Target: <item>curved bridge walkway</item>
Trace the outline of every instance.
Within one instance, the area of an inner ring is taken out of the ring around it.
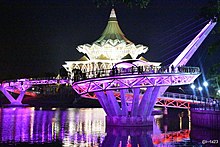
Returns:
[[[175,86],[180,85],[191,84],[200,74],[199,68],[195,67],[179,67],[173,70],[166,67],[148,67],[143,69],[133,67],[135,68],[123,70],[123,68],[116,69],[112,70],[94,71],[83,73],[80,75],[76,75],[76,80],[73,84],[73,89],[79,94],[83,97],[88,98],[98,99],[105,110],[106,109],[115,109],[115,111],[126,111],[124,112],[119,112],[126,114],[135,106],[128,106],[128,104],[135,105],[131,103],[135,101],[136,105],[136,111],[139,109],[147,109],[143,106],[152,105],[154,99],[157,98],[155,105],[158,106],[180,108],[188,109],[192,102],[199,103],[195,98],[194,100],[189,96],[177,97],[180,96],[176,94],[174,98],[173,95],[168,96],[158,91],[159,87],[168,86]],[[111,103],[116,103],[116,101],[121,101],[121,109],[115,104],[111,107]],[[110,108],[104,108],[108,106]],[[108,99],[107,101],[103,99]]]
[[[200,73],[199,68],[195,67],[186,67],[172,71],[163,67],[151,67],[142,69],[137,68],[133,68],[129,71],[128,69],[124,70],[123,68],[114,70],[106,70],[87,72],[80,75],[76,75],[75,79],[76,81],[69,79],[45,78],[29,78],[12,80],[4,81],[0,84],[0,89],[12,104],[16,105],[16,104],[20,105],[27,89],[28,89],[34,85],[40,85],[63,84],[68,84],[72,85],[73,89],[77,91],[82,97],[89,98],[97,98],[97,96],[93,93],[103,91],[113,91],[115,96],[118,101],[121,101],[121,94],[125,93],[126,103],[131,103],[133,98],[133,94],[128,91],[134,88],[138,88],[168,85],[179,85],[188,84],[192,82]],[[188,108],[190,99],[186,96],[182,96],[183,99],[180,98],[176,99],[172,99],[173,94],[169,95],[166,94],[159,96],[155,106],[162,106],[182,108]],[[20,92],[19,96],[16,98],[12,97],[12,95],[8,92],[12,92],[16,90]],[[140,92],[140,100],[143,96],[142,92]],[[169,100],[176,101],[171,103]],[[174,106],[175,102],[179,104]],[[180,105],[178,100],[182,100],[181,101]],[[178,97],[178,94],[173,97]],[[123,92],[119,92],[120,89]]]
[[[107,123],[111,125],[121,125],[136,123],[140,122],[140,126],[147,125],[148,120],[143,120],[143,118],[148,118],[151,114],[154,106],[157,99],[161,93],[160,91],[163,87],[184,85],[193,83],[194,81],[200,74],[199,68],[191,67],[185,67],[177,68],[170,70],[162,70],[165,68],[157,67],[151,67],[139,70],[134,67],[129,70],[123,71],[123,68],[111,70],[97,71],[99,72],[94,71],[80,74],[83,76],[76,75],[75,79],[76,79],[72,86],[75,91],[79,94],[84,97],[88,97],[92,96],[98,99],[100,103],[105,111],[107,115]],[[131,98],[127,97],[128,91],[133,94]],[[120,98],[116,97],[115,93],[120,93]],[[121,101],[121,105],[117,104],[119,99]],[[136,122],[132,119],[142,119]],[[127,105],[128,101],[130,102],[130,106]],[[141,91],[144,87],[145,91]],[[90,77],[95,75],[97,77]],[[139,96],[141,92],[143,95]],[[137,126],[139,124],[134,124]]]
[[[27,89],[28,89],[34,85],[43,85],[60,84],[68,84],[72,82],[71,80],[65,79],[47,78],[26,78],[24,79],[20,79],[4,81],[0,84],[0,89],[4,95],[5,95],[12,105],[21,105],[22,103],[23,98]],[[14,90],[18,90],[20,94],[19,95],[17,98],[15,98],[8,92],[13,92]]]

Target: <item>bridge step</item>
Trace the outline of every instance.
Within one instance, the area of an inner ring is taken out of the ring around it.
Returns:
[[[145,117],[133,116],[106,116],[106,120],[107,126],[113,126],[130,127],[142,127],[153,126],[153,117],[149,119],[150,118]]]

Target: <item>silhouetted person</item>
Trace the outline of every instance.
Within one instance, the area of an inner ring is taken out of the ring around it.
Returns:
[[[131,69],[132,75],[134,72],[134,67],[132,65]]]
[[[138,66],[138,75],[140,72],[140,66]]]
[[[115,67],[115,71],[116,75],[118,75],[118,71],[117,67]]]
[[[59,73],[62,78],[64,77],[68,77],[68,73],[64,67],[62,67],[61,69],[60,67]]]
[[[214,98],[213,102],[213,106],[215,112],[216,103],[216,100]]]
[[[172,64],[171,68],[171,72],[174,72],[174,66]]]
[[[112,70],[112,74],[114,77],[115,73],[115,67],[113,67]]]
[[[167,66],[166,69],[167,69],[167,73],[169,73],[169,66]],[[164,68],[165,68],[165,67],[164,66]]]
[[[98,72],[97,77],[98,79],[100,76],[100,72]]]

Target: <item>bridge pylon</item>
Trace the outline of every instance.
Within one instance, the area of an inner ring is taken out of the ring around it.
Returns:
[[[31,86],[27,85],[22,85],[18,88],[20,92],[17,98],[14,98],[8,91],[6,87],[3,87],[2,84],[0,89],[5,96],[9,101],[11,105],[22,105],[22,101],[24,97],[26,90]]]
[[[77,93],[83,97],[89,98],[91,95],[93,98],[97,98],[107,115],[106,120],[107,125],[114,126],[152,126],[153,124],[153,117],[150,117],[157,99],[163,91],[162,87],[179,85],[183,85],[192,83],[200,74],[199,69],[194,67],[184,67],[184,70],[181,72],[166,72],[162,73],[159,71],[153,73],[147,70],[147,68],[142,71],[142,73],[138,72],[125,72],[112,75],[107,69],[107,73],[103,73],[97,78],[87,78],[77,81],[72,84],[73,88]],[[118,70],[122,70],[119,67]]]
[[[126,90],[125,89],[121,89],[120,91],[121,95],[121,104],[120,106],[114,94],[114,91],[106,91],[95,92],[96,95],[100,103],[104,109],[107,115],[106,117],[106,121],[107,125],[114,126],[152,126],[153,124],[153,120],[151,116],[152,111],[154,106],[154,104],[159,94],[159,87],[149,87],[145,92],[141,100],[139,97],[140,93],[140,88],[135,88],[131,89],[133,92],[133,98],[130,104],[131,108],[129,110],[129,106],[126,102],[125,92]]]
[[[65,79],[58,79],[54,77],[48,77],[44,78],[38,78],[20,79],[4,81],[0,84],[0,91],[2,91],[2,92],[9,101],[11,105],[23,105],[22,102],[23,99],[27,90],[34,85],[42,85],[59,84],[70,84],[72,81],[68,79],[64,78]],[[10,92],[14,93],[15,91],[15,90],[19,92],[19,94],[17,98],[13,97],[10,93]]]

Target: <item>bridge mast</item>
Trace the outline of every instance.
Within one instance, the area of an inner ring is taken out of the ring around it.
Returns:
[[[173,62],[170,66],[172,66],[173,64],[174,68],[175,68],[179,66],[183,66],[187,64],[187,63],[199,47],[201,44],[205,39],[214,27],[215,26],[217,22],[214,20],[210,20],[208,23],[190,43],[182,52]]]

